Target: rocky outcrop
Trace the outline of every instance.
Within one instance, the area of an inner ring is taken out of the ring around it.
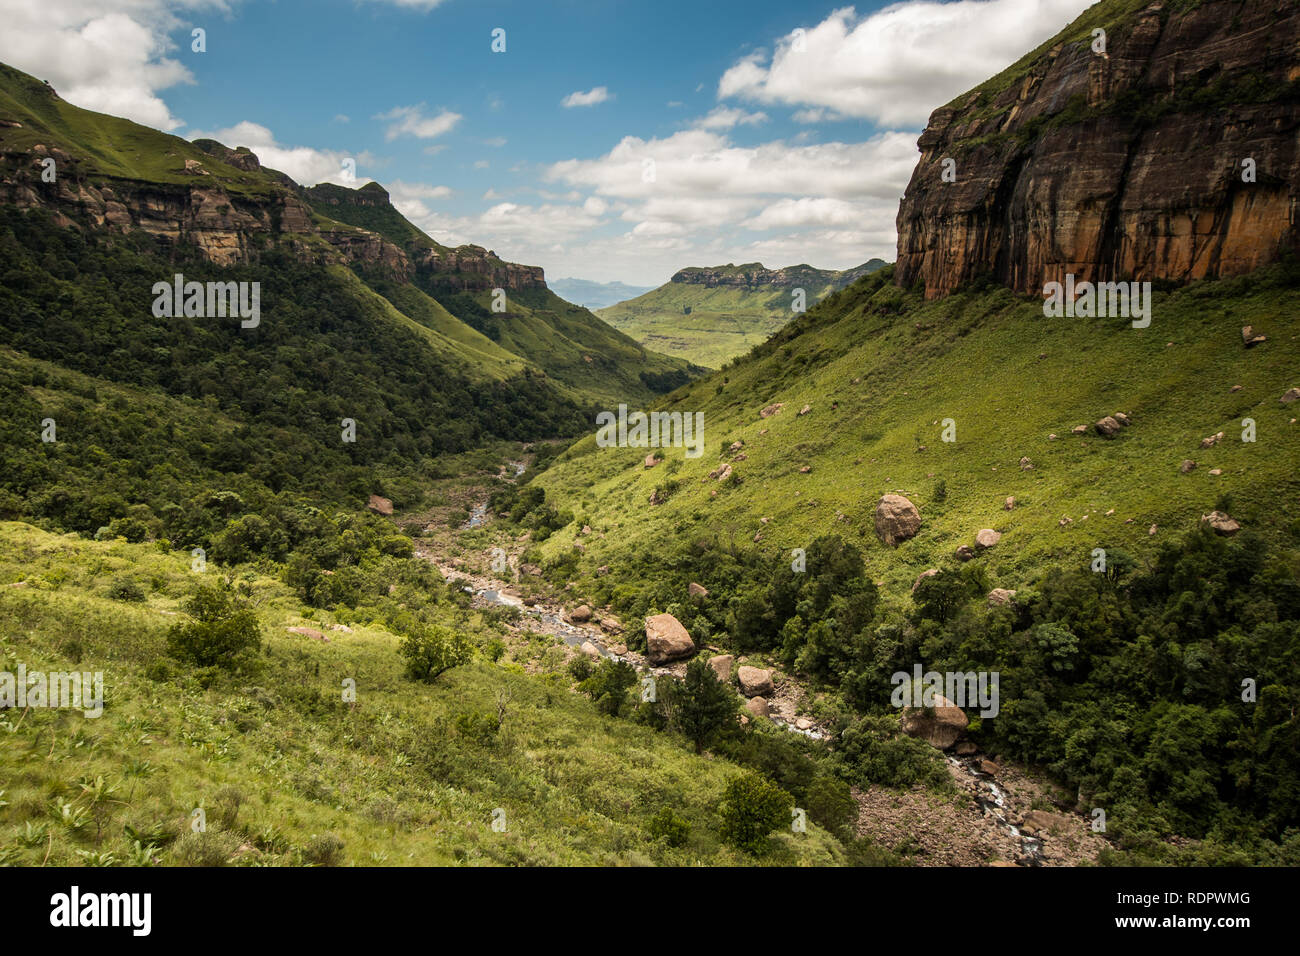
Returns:
[[[1300,102],[1291,91],[1300,75],[1300,6],[1285,0],[1262,0],[1252,5],[1210,0],[1194,5],[1154,2],[1135,11],[1115,0],[1103,0],[1050,42],[988,83],[935,111],[919,141],[921,156],[899,209],[896,283],[907,288],[920,281],[931,299],[985,274],[1022,293],[1041,294],[1045,283],[1073,273],[1078,281],[1185,280],[1245,273],[1300,245],[1296,213],[1300,202]],[[1106,30],[1105,53],[1094,51],[1093,28]]]
[[[909,736],[921,739],[940,749],[952,747],[967,728],[969,721],[964,711],[943,695],[935,695],[933,708],[904,708],[901,717],[901,729]]]
[[[684,268],[672,276],[670,282],[680,284],[693,284],[713,288],[728,286],[748,288],[767,286],[808,289],[829,287],[837,289],[850,284],[858,278],[883,267],[885,263],[877,258],[856,267],[840,271],[822,270],[803,264],[777,269],[768,269],[760,263],[729,264],[725,266]]]

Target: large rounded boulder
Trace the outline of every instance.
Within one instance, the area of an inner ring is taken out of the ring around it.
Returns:
[[[671,614],[663,613],[645,618],[645,628],[647,639],[647,659],[650,664],[658,666],[692,656],[696,650],[695,644],[684,626]]]
[[[876,509],[874,522],[876,534],[884,544],[892,547],[915,536],[921,528],[921,518],[915,505],[905,497],[897,494],[886,494],[881,497]]]

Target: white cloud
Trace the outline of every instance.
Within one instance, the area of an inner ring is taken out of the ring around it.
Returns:
[[[507,143],[507,138],[498,136],[484,140],[483,143],[490,147],[497,148],[504,147]]]
[[[339,113],[335,115],[332,122],[341,123],[350,123],[350,118],[348,115]]]
[[[184,26],[177,13],[224,11],[224,0],[185,0],[169,3],[164,0],[60,0],[52,3],[29,0],[0,0],[0,60],[50,82],[64,99],[84,108],[124,117],[164,131],[172,131],[184,125],[158,95],[161,90],[195,81],[187,66],[169,54],[180,53],[168,34]],[[184,53],[188,54],[188,33]]]
[[[428,139],[437,137],[451,130],[463,118],[460,114],[446,110],[441,111],[437,116],[427,117],[423,115],[424,103],[414,106],[396,107],[386,113],[375,115],[375,119],[389,121],[389,125],[385,132],[385,138],[389,141],[408,135],[420,139]]]
[[[561,105],[566,108],[582,107],[596,105],[611,99],[611,95],[605,86],[598,86],[586,92],[576,91],[568,95],[562,100]]]
[[[1048,38],[1094,2],[1090,0],[906,0],[859,18],[852,6],[833,11],[825,20],[805,31],[802,50],[797,50],[791,34],[777,41],[774,54],[758,51],[739,60],[719,79],[718,99],[737,97],[763,103],[817,108],[886,125],[914,128],[923,126],[932,110],[993,75]]]
[[[378,3],[386,3],[400,8],[424,11],[428,11],[440,5],[445,0],[367,0],[367,2]]]
[[[285,173],[301,185],[310,186],[325,181],[356,188],[372,180],[362,173],[367,165],[374,163],[374,157],[366,152],[356,155],[336,150],[324,150],[303,146],[285,146],[278,143],[272,133],[267,127],[244,120],[234,126],[209,132],[195,130],[187,133],[188,139],[212,138],[230,147],[247,146],[256,154],[262,164]],[[351,159],[356,165],[355,178],[349,179],[345,174],[345,161]]]
[[[748,112],[742,109],[735,108],[717,107],[708,114],[693,121],[692,125],[698,128],[707,129],[730,129],[738,125],[758,125],[768,120],[767,114],[762,112]]]
[[[765,207],[758,215],[742,223],[747,228],[759,230],[817,225],[822,226],[850,226],[862,222],[866,211],[862,205],[843,200],[826,197],[805,197],[798,199],[785,198]]]

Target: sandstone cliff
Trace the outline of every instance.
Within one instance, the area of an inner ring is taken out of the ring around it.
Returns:
[[[672,283],[701,285],[711,288],[727,286],[750,288],[762,286],[773,286],[782,288],[831,286],[837,288],[850,284],[858,278],[885,265],[882,260],[874,259],[857,267],[840,271],[817,269],[807,265],[799,265],[770,270],[759,263],[710,267],[690,267],[680,270],[669,279]]]
[[[1297,0],[1141,2],[1102,0],[1058,36],[994,79],[933,113],[919,144],[922,155],[899,208],[896,282],[907,287],[920,280],[929,298],[946,294],[964,282],[986,274],[1023,293],[1041,293],[1044,284],[1071,272],[1079,279],[1187,280],[1247,272],[1298,246],[1297,209],[1300,194],[1300,4]],[[1105,31],[1104,52],[1095,49],[1097,28]]]

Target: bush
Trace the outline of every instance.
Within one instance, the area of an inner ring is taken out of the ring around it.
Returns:
[[[416,624],[402,640],[398,650],[406,661],[406,673],[411,679],[432,683],[445,671],[468,662],[472,656],[472,645],[466,636],[448,627],[437,625]]]
[[[666,842],[669,847],[682,847],[687,841],[690,833],[690,824],[686,819],[679,815],[670,807],[664,807],[650,817],[647,826],[647,830],[653,840]]]
[[[253,655],[261,648],[260,626],[255,615],[234,593],[228,583],[202,585],[184,607],[192,620],[174,624],[168,633],[166,649],[168,655],[196,667],[215,667],[230,670],[250,670],[254,665]]]
[[[313,835],[306,847],[303,848],[302,854],[305,861],[312,865],[326,867],[338,866],[343,857],[344,843],[342,839],[331,833],[319,835]]]
[[[591,697],[600,711],[611,716],[619,716],[626,704],[628,691],[637,681],[637,670],[628,662],[609,659],[602,659],[591,674],[577,686],[579,690]]]
[[[742,850],[755,855],[762,853],[767,847],[768,836],[776,829],[790,824],[794,805],[793,797],[761,776],[750,773],[735,778],[727,785],[721,804],[722,838]]]
[[[121,576],[114,579],[110,585],[108,593],[112,599],[128,602],[141,602],[145,600],[145,594],[141,586],[134,580],[125,576]]]

